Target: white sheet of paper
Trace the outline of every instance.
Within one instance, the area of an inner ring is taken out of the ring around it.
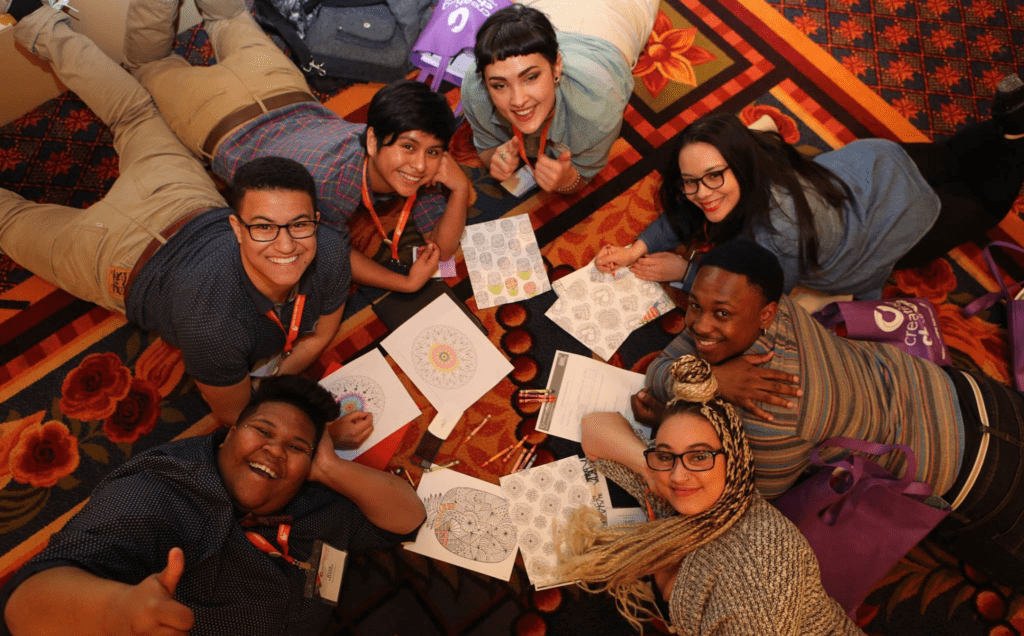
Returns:
[[[373,414],[373,434],[356,450],[337,450],[336,454],[342,459],[351,460],[363,453],[421,414],[420,410],[379,350],[375,349],[352,361],[320,381],[321,385],[333,394],[341,406],[341,415],[356,411],[364,411]]]
[[[575,441],[581,441],[581,420],[584,415],[594,412],[618,412],[631,419],[630,397],[644,386],[644,375],[612,366],[590,358],[562,351],[556,351],[546,388],[553,390],[557,393],[557,401],[543,404],[539,412],[536,429],[556,436]]]
[[[510,578],[518,545],[516,528],[509,514],[508,503],[500,487],[449,469],[441,469],[423,474],[417,492],[427,510],[426,520],[419,530],[415,543],[405,545],[406,550],[506,581]]]
[[[461,245],[478,310],[531,298],[551,289],[537,241],[528,215],[523,214],[465,227]]]
[[[659,283],[640,280],[627,268],[621,268],[613,274],[599,272],[592,261],[587,266],[556,281],[551,287],[559,297],[545,314],[550,319],[604,360],[608,360],[632,332],[675,306]]]
[[[603,514],[605,500],[599,488],[599,474],[587,460],[573,456],[498,478],[507,499],[512,520],[517,529],[519,545],[530,581],[538,590],[566,584],[571,580],[560,580],[553,577],[551,571],[558,564],[554,540],[554,522],[564,529],[570,515],[580,506],[589,506]]]
[[[448,296],[442,295],[429,304],[382,341],[382,345],[423,394],[438,411],[465,411],[510,372],[514,367]]]

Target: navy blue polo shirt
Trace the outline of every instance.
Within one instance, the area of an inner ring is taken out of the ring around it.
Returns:
[[[255,364],[281,353],[285,343],[284,330],[265,314],[275,305],[257,290],[243,268],[239,246],[228,219],[232,208],[218,208],[194,218],[170,238],[141,269],[131,287],[126,302],[127,318],[145,329],[157,332],[168,343],[181,349],[186,371],[196,381],[213,386],[231,386],[245,379]],[[300,281],[298,293],[307,295],[300,325],[300,336],[314,331],[320,317],[337,311],[347,298],[351,277],[348,239],[337,230],[321,225],[317,233],[317,253]],[[278,309],[281,325],[290,325],[294,301],[290,300]]]

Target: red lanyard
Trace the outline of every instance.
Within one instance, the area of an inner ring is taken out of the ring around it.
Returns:
[[[377,229],[381,235],[385,243],[391,245],[392,257],[394,261],[399,261],[398,250],[398,244],[401,236],[407,223],[410,213],[415,201],[415,195],[411,196],[407,198],[398,220],[394,231],[393,240],[389,240],[378,216],[375,211],[367,184],[367,168],[368,158],[364,158],[362,173],[362,197],[363,203],[370,213],[372,219]]]
[[[526,154],[525,143],[522,131],[513,126],[513,132],[519,142],[519,153],[521,158],[525,164],[533,168],[528,159]],[[538,152],[538,157],[543,156],[545,150],[548,132],[553,122],[553,116],[545,125],[541,133]]]
[[[293,557],[289,555],[289,549],[288,540],[290,533],[291,526],[286,524],[279,524],[276,540],[280,549],[276,549],[273,545],[262,536],[255,532],[246,530],[245,534],[249,541],[256,547],[263,552],[275,558],[282,558],[287,562],[303,569],[307,569],[312,566],[305,562],[298,561]]]
[[[286,331],[280,319],[272,308],[265,314],[284,331],[286,335],[286,342],[283,350],[285,354],[289,354],[299,333],[300,324],[306,296],[301,294],[295,298],[293,310],[289,329]]]

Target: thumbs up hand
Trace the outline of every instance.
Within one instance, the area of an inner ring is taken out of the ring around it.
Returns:
[[[571,162],[571,152],[565,148],[557,159],[553,159],[545,155],[538,157],[535,169],[535,179],[539,187],[546,192],[551,192],[561,189],[571,188],[576,182],[578,175]]]
[[[174,600],[174,593],[183,573],[185,564],[183,551],[176,547],[170,550],[166,567],[161,572],[151,575],[135,586],[126,586],[111,599],[106,611],[105,632],[117,636],[186,636],[194,623],[194,616],[191,609]]]

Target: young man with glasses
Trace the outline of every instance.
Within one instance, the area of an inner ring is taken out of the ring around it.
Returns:
[[[123,314],[142,328],[159,333],[166,342],[181,349],[186,371],[194,380],[219,421],[233,425],[251,392],[250,370],[257,369],[263,374],[296,373],[305,369],[333,339],[341,317],[350,282],[348,245],[336,231],[317,227],[316,187],[310,174],[297,162],[277,157],[261,158],[239,168],[232,191],[232,207],[228,207],[202,166],[175,137],[140,84],[83,35],[72,32],[67,15],[45,6],[20,21],[14,30],[17,41],[50,63],[63,83],[78,94],[112,130],[121,173],[108,194],[86,210],[34,202],[0,189],[0,248],[17,263],[80,298]]]

